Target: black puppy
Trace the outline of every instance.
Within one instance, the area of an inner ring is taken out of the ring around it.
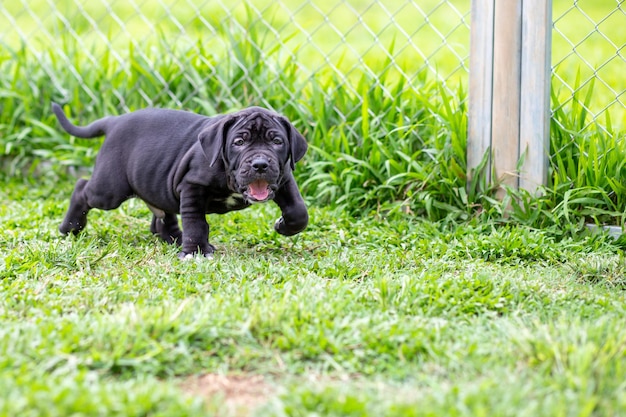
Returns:
[[[207,117],[189,112],[161,109],[146,109],[119,116],[105,117],[83,127],[71,124],[58,104],[53,103],[52,108],[62,127],[73,136],[84,138],[107,136],[98,153],[91,180],[79,179],[71,198],[69,209],[59,229],[63,234],[78,233],[85,227],[89,210],[93,208],[108,210],[116,208],[128,198],[137,197],[143,200],[153,213],[151,231],[170,243],[182,245],[181,258],[198,253],[210,257],[215,248],[208,242],[209,230],[205,215],[243,209],[253,203],[274,200],[283,213],[274,226],[278,233],[288,236],[301,232],[308,224],[307,209],[293,176],[294,164],[303,157],[307,149],[306,141],[286,118],[263,108],[253,107],[229,114]],[[181,213],[183,232],[179,229],[177,213]]]

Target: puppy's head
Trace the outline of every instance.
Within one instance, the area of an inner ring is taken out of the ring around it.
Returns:
[[[268,201],[273,198],[283,179],[285,171],[294,169],[294,164],[303,157],[307,149],[307,144],[304,138],[285,117],[259,107],[251,107],[238,112],[223,116],[213,125],[201,132],[199,138],[206,156],[213,166],[221,157],[225,165],[229,188],[236,193],[241,193],[249,203]]]

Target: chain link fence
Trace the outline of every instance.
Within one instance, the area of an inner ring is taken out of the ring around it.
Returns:
[[[624,0],[553,0],[553,44],[552,48],[553,74],[553,111],[563,108],[574,113],[574,117],[581,118],[579,127],[584,128],[596,124],[605,129],[609,126],[626,127],[626,79],[623,75],[626,71],[626,4]]]
[[[120,111],[128,111],[128,94],[137,94],[145,105],[154,105],[167,98],[172,105],[185,107],[209,80],[221,83],[224,88],[236,89],[232,82],[257,91],[259,97],[265,97],[268,87],[251,76],[256,70],[250,66],[270,66],[268,85],[278,79],[270,73],[280,73],[290,63],[297,62],[297,78],[301,80],[324,73],[339,80],[338,84],[356,94],[360,94],[354,81],[365,73],[382,85],[389,79],[405,81],[405,89],[418,88],[416,81],[425,77],[436,79],[452,90],[467,75],[469,28],[469,1],[438,0],[408,1],[404,0],[344,1],[271,0],[239,1],[211,0],[17,0],[0,4],[0,44],[10,48],[25,47],[43,57],[50,48],[59,50],[67,71],[77,80],[84,95],[95,102],[100,92],[85,79],[84,68],[114,62],[113,78],[131,71],[130,54],[148,64],[153,71],[151,79],[159,89],[146,89],[139,85],[129,91],[106,91],[120,101]],[[206,58],[206,51],[225,51],[233,67],[241,72],[240,78],[224,77],[216,68],[218,64]],[[186,78],[193,88],[183,98],[170,89],[172,78]],[[201,61],[206,72],[198,78],[183,73],[191,61]],[[164,75],[155,61],[169,59],[178,70]],[[73,52],[64,52],[64,46],[73,43],[81,53],[80,63]],[[54,74],[50,74],[56,89],[72,95]],[[241,58],[241,50],[232,51],[233,45],[248,48],[249,56]],[[285,101],[299,97],[295,90]],[[50,64],[42,57],[42,66]]]
[[[468,65],[470,0],[254,0],[241,1],[207,0],[14,0],[0,3],[0,41],[3,61],[11,58],[11,52],[24,48],[40,57],[43,72],[51,64],[46,51],[55,50],[66,71],[76,81],[86,106],[104,92],[114,98],[120,111],[132,110],[131,102],[141,105],[156,105],[166,100],[171,105],[186,107],[209,82],[221,84],[224,89],[242,88],[255,91],[263,106],[272,82],[282,82],[271,74],[280,74],[288,63],[298,62],[296,78],[303,80],[324,73],[334,78],[352,94],[361,94],[356,80],[366,73],[389,94],[394,94],[388,84],[392,80],[404,80],[404,89],[417,89],[424,78],[440,81],[451,94],[467,82]],[[554,0],[553,65],[554,108],[569,108],[579,104],[585,111],[585,125],[596,123],[626,126],[624,113],[626,14],[623,0]],[[115,64],[108,74],[113,78],[128,78],[137,58],[148,65],[150,88],[140,82],[121,90],[114,88],[100,92],[88,75],[89,67]],[[218,70],[219,62],[206,58],[207,51],[224,51],[231,65],[241,73],[238,77],[226,76]],[[50,71],[53,87],[67,96],[77,93]],[[265,83],[252,77],[255,65],[264,66],[268,78]],[[170,86],[183,80],[191,87],[178,95]],[[189,62],[204,69],[202,74],[186,74]],[[241,50],[230,50],[244,41],[250,55],[242,60]],[[300,97],[297,90],[289,97],[284,97],[283,103]],[[164,60],[170,64],[167,72],[157,63]],[[140,101],[131,101],[131,96],[138,96]],[[329,89],[328,96],[338,93]]]

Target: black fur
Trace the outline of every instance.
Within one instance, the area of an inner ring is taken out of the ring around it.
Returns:
[[[289,236],[302,231],[308,223],[308,213],[292,173],[294,164],[303,157],[307,149],[306,141],[287,119],[266,109],[253,107],[229,114],[208,117],[189,112],[163,109],[146,109],[119,116],[104,117],[84,127],[72,125],[58,104],[53,103],[52,108],[62,127],[73,136],[89,138],[107,135],[98,155],[91,180],[78,180],[71,198],[69,209],[59,229],[63,234],[78,233],[86,226],[88,210],[95,208],[106,210],[114,209],[130,197],[138,197],[148,205],[154,214],[150,230],[169,243],[176,243],[182,246],[181,257],[200,252],[208,257],[215,249],[208,241],[209,229],[205,215],[243,209],[253,203],[273,199],[281,209],[282,215],[275,224],[276,232]],[[177,214],[181,214],[183,230],[179,228]]]

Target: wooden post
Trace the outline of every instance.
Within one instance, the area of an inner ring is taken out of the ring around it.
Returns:
[[[493,164],[498,179],[502,184],[517,188],[518,182],[516,166],[519,159],[520,97],[521,47],[521,20],[522,0],[501,0],[495,2],[493,77],[492,128],[492,146]],[[501,197],[505,194],[502,187],[497,194]]]
[[[468,179],[471,179],[472,174],[471,170],[477,167],[481,163],[485,153],[491,150],[491,136],[493,73],[493,31],[495,0],[472,0],[471,5],[470,49],[469,100],[468,134],[467,147],[467,157]],[[487,168],[491,172],[490,158]]]
[[[485,155],[489,153],[488,173],[495,172],[496,178],[489,179],[514,188],[522,187],[533,192],[547,181],[547,157],[549,150],[549,109],[551,18],[551,0],[472,0],[472,8],[470,48],[469,120],[468,131],[468,176],[472,175],[472,169],[477,167]],[[505,194],[502,188],[499,193],[500,198]],[[518,171],[520,159],[523,163]]]
[[[522,23],[522,61],[521,80],[522,92],[521,96],[520,131],[520,151],[524,158],[520,174],[519,187],[528,190],[536,190],[540,185],[545,185],[548,177],[548,158],[550,150],[550,116],[551,47],[552,21],[552,0],[523,0]]]

